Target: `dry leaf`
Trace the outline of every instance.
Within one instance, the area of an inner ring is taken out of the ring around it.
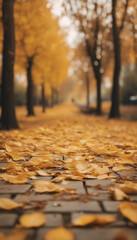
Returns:
[[[102,175],[110,173],[110,171],[108,167],[106,166],[100,166],[96,168],[93,175],[95,176]]]
[[[74,226],[85,226],[94,222],[96,218],[95,215],[84,215],[80,217],[73,221],[72,224]]]
[[[49,174],[42,170],[37,170],[36,173],[40,176],[49,176]]]
[[[39,193],[46,192],[59,192],[63,191],[63,188],[59,185],[53,183],[49,181],[35,181],[37,182],[33,183],[33,185],[35,192],[41,192]]]
[[[20,217],[19,221],[22,227],[29,228],[35,227],[39,227],[45,224],[46,223],[46,219],[44,214],[41,212],[34,212],[30,214],[26,214]]]
[[[53,229],[51,230],[45,235],[44,240],[74,240],[74,236],[72,232],[67,229],[63,227],[58,227],[60,228]]]
[[[126,195],[123,191],[116,187],[111,187],[110,190],[111,193],[114,199],[114,200],[118,200],[119,201],[120,200],[129,199],[128,195]]]
[[[119,207],[120,207],[120,210],[123,216],[127,218],[134,223],[137,224],[137,203],[128,202],[124,202],[122,203],[121,203]]]
[[[7,152],[12,152],[12,150],[11,146],[10,146],[6,143],[5,142],[5,147]]]
[[[28,180],[26,176],[24,175],[26,174],[20,174],[16,176],[7,174],[6,173],[2,175],[2,179],[10,183],[17,184],[22,184],[27,182]]]
[[[102,224],[100,225],[110,223],[116,221],[116,218],[114,216],[108,215],[86,215],[86,214],[82,216],[72,222],[72,225],[75,226],[85,226],[91,224]]]
[[[130,181],[125,181],[124,184],[119,184],[118,187],[119,188],[123,191],[128,194],[137,194],[137,183],[134,183]]]
[[[11,151],[7,154],[10,156],[11,156],[14,161],[24,161],[25,160],[24,157],[20,156],[17,152],[13,151]]]
[[[111,169],[115,172],[124,171],[122,170],[127,170],[127,169],[124,165],[117,163],[119,164],[115,164],[117,165],[115,166]]]
[[[0,208],[7,210],[9,210],[21,207],[24,205],[22,203],[18,203],[10,199],[6,198],[0,198]]]

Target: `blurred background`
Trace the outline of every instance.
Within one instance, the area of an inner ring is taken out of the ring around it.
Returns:
[[[7,121],[7,114],[12,122],[12,118],[9,112],[14,112],[5,109],[14,109],[14,103],[9,105],[12,101],[8,96],[15,99],[15,106],[27,105],[27,116],[34,115],[34,106],[41,105],[43,113],[47,107],[66,102],[71,102],[79,106],[82,112],[100,114],[106,112],[110,118],[120,117],[121,113],[120,106],[122,106],[122,112],[128,117],[137,121],[137,4],[136,0],[41,0],[15,0],[8,1],[0,0],[0,102],[2,109],[2,121]],[[14,70],[11,75],[10,63],[7,63],[6,52],[11,58],[11,64]],[[14,82],[10,82],[13,77]],[[11,128],[6,126],[2,128]],[[5,75],[8,71],[8,76]]]

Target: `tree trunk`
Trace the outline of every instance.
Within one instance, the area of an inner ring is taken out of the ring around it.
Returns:
[[[102,79],[100,71],[100,66],[94,66],[94,63],[93,65],[94,74],[96,79],[96,85],[97,93],[96,100],[97,98],[96,103],[97,103],[96,110],[96,114],[98,115],[102,115],[101,100],[101,77]]]
[[[3,17],[2,15],[3,25],[4,36],[3,45],[3,52],[2,73],[2,84],[1,95],[2,113],[1,117],[2,129],[14,129],[18,128],[18,126],[15,113],[14,90],[14,71],[15,51],[15,39],[14,18],[14,0],[3,0],[2,7],[2,11]]]
[[[54,88],[52,88],[51,95],[51,106],[54,106],[56,101],[56,93]]]
[[[34,112],[34,88],[32,76],[32,72],[33,58],[31,57],[28,58],[27,74],[27,84],[28,82],[27,91],[27,111],[28,111],[27,115],[29,116],[33,116],[35,115]]]
[[[96,79],[97,93],[97,101],[96,114],[98,115],[102,115],[101,102],[101,78],[100,77]]]
[[[116,118],[120,117],[120,107],[119,90],[119,80],[121,68],[121,54],[120,41],[119,30],[116,23],[116,15],[115,11],[116,7],[116,1],[114,0],[112,0],[112,17],[113,31],[113,35],[114,53],[114,70],[113,79],[112,96],[112,103],[109,117],[112,118]]]
[[[59,104],[59,91],[55,89],[55,104]]]
[[[53,107],[54,103],[54,95],[53,97],[54,93],[53,88],[51,90],[51,107]]]
[[[90,43],[89,45],[87,38],[86,40],[86,48],[88,55],[90,58],[91,63],[93,70],[96,82],[97,90],[97,98],[96,105],[97,103],[96,111],[97,115],[102,115],[101,100],[101,84],[102,74],[100,73],[101,65],[101,61],[97,61],[96,56],[96,52],[94,49],[94,54],[92,54],[90,46]],[[98,65],[95,65],[96,60],[98,63]]]
[[[45,89],[44,84],[41,84],[41,89],[42,103],[42,112],[44,113],[46,108],[46,104],[45,95]]]
[[[86,88],[87,102],[87,107],[89,107],[90,103],[90,98],[89,100],[90,95],[89,90],[89,77],[87,72],[86,77]]]

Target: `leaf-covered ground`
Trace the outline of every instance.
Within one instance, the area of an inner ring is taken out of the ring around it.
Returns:
[[[83,115],[76,107],[69,105],[62,105],[48,110],[45,114],[40,113],[39,107],[36,112],[36,117],[25,118],[25,111],[23,107],[18,110],[18,117],[20,125],[20,130],[4,131],[0,131],[0,185],[3,189],[12,185],[29,186],[27,191],[19,196],[16,190],[11,194],[5,195],[6,191],[2,190],[0,201],[0,210],[2,214],[9,213],[17,213],[17,218],[13,226],[8,227],[9,230],[14,230],[8,232],[10,239],[27,239],[27,234],[26,229],[41,229],[42,225],[46,229],[47,218],[45,212],[50,213],[57,207],[57,212],[62,214],[66,213],[67,203],[72,202],[77,205],[82,202],[87,206],[91,203],[96,200],[100,210],[91,211],[91,208],[76,210],[74,209],[69,216],[69,209],[67,212],[69,219],[62,222],[57,229],[52,228],[42,236],[42,239],[52,240],[69,239],[80,239],[77,234],[73,234],[73,229],[87,227],[94,229],[96,225],[100,228],[119,222],[119,219],[125,222],[124,227],[136,229],[137,220],[137,173],[136,169],[137,165],[137,122],[122,120],[108,120],[107,117],[100,117],[87,115]],[[118,211],[107,211],[103,201],[109,201],[118,203]],[[0,240],[9,239],[7,236],[6,227],[1,227]],[[122,237],[118,232],[119,236],[115,235],[115,239],[131,239]],[[53,200],[53,209],[48,211],[48,206]],[[66,201],[66,209],[60,210],[64,201]],[[80,191],[80,181],[85,192]],[[78,213],[77,217],[73,217],[73,212]],[[32,239],[29,234],[28,239]],[[38,196],[40,200],[36,200]],[[59,238],[55,238],[58,234]]]

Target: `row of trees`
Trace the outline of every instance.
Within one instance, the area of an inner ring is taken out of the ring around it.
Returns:
[[[18,128],[15,112],[14,95],[14,73],[19,72],[21,73],[26,72],[27,82],[27,106],[28,116],[34,115],[34,84],[40,84],[42,89],[42,94],[43,112],[45,109],[45,86],[48,90],[48,94],[52,96],[56,94],[63,79],[67,76],[68,62],[68,49],[65,44],[65,37],[60,28],[57,20],[52,15],[49,8],[48,9],[46,0],[29,0],[25,1],[19,0],[3,0],[1,2],[3,33],[3,49],[2,72],[1,95],[1,103],[2,109],[1,120],[2,128],[5,129]],[[15,43],[16,45],[16,55],[15,52]],[[15,72],[14,69],[14,64],[15,66]]]
[[[119,85],[119,81],[122,63],[129,63],[131,60],[131,54],[133,63],[137,63],[137,8],[137,4],[135,0],[105,0],[101,1],[97,0],[66,0],[63,4],[64,9],[65,13],[71,18],[73,23],[80,33],[82,33],[83,45],[86,51],[87,56],[90,61],[90,65],[93,71],[96,82],[97,96],[97,106],[96,111],[99,116],[102,112],[101,103],[101,85],[103,78],[110,68],[113,73],[112,78],[112,91],[111,102],[112,102],[109,116],[111,118],[120,117],[120,108]],[[89,85],[88,78],[87,80],[87,86]]]

